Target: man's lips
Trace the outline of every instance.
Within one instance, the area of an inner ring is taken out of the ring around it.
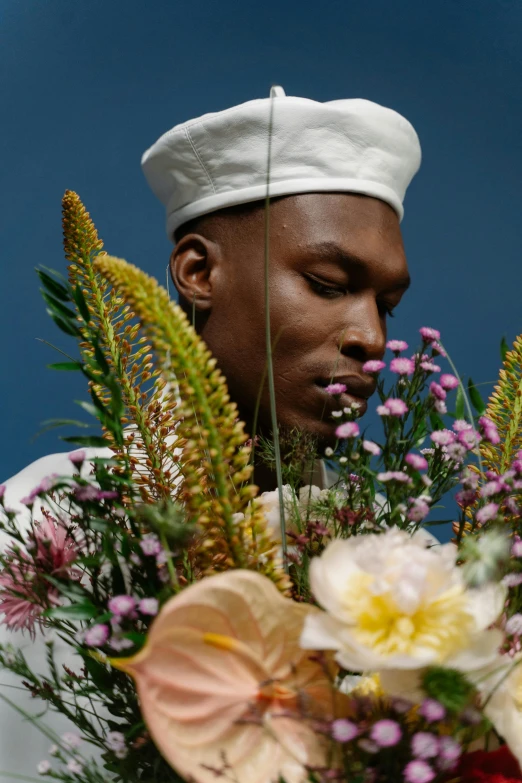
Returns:
[[[376,386],[375,380],[366,380],[358,376],[352,375],[348,376],[337,376],[333,378],[321,378],[316,381],[316,385],[321,391],[324,397],[329,399],[331,403],[328,408],[337,407],[336,403],[337,399],[340,407],[348,407],[355,402],[358,406],[358,415],[363,416],[367,409],[367,399],[374,393]],[[326,387],[332,384],[342,384],[346,387],[346,391],[339,395],[332,395],[326,391]]]

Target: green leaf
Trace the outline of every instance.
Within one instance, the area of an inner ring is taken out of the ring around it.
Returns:
[[[79,362],[57,362],[59,363],[54,363],[47,365],[48,368],[61,371],[77,371],[82,369],[82,364]]]
[[[98,688],[103,691],[111,689],[112,679],[111,672],[103,665],[89,655],[83,656],[86,669],[92,680],[97,687]]]
[[[88,413],[95,418],[98,418],[98,410],[93,404],[86,401],[80,400],[75,400],[76,404],[77,404],[84,410]]]
[[[44,578],[58,589],[62,595],[72,600],[76,600],[79,598],[85,599],[88,594],[80,585],[73,583],[65,583],[49,575],[44,574]]]
[[[99,345],[99,340],[95,339],[92,344],[93,344],[95,358],[98,364],[104,375],[108,375],[110,372],[110,368],[105,356]]]
[[[430,420],[433,430],[439,430],[444,429],[444,423],[441,417],[435,412],[431,412],[429,415]]]
[[[456,406],[455,415],[457,419],[463,419],[465,415],[465,398],[463,388],[461,383],[457,388],[456,397]]]
[[[82,428],[88,428],[92,425],[76,420],[68,419],[49,419],[42,422],[43,429],[39,432],[41,433],[45,432],[51,429],[63,426],[76,426]]]
[[[48,609],[43,612],[43,616],[56,619],[75,620],[89,620],[97,615],[100,610],[89,601],[68,606],[55,607]]]
[[[80,313],[86,324],[90,323],[91,319],[91,314],[88,307],[82,290],[79,284],[75,288],[73,292],[73,297],[76,304]]]
[[[53,296],[62,301],[66,302],[70,301],[70,294],[66,287],[54,279],[41,269],[35,269],[42,283]]]
[[[45,292],[46,291],[41,290],[42,296],[51,309],[55,313],[66,320],[76,321],[77,317],[76,313],[72,310],[64,305],[62,302]]]
[[[106,439],[100,436],[72,436],[68,437],[63,437],[60,439],[66,442],[72,443],[88,447],[93,447],[97,448],[108,447],[109,445]]]
[[[471,377],[468,381],[468,389],[470,400],[473,406],[479,415],[483,414],[486,408],[486,405],[483,400],[480,394],[473,383]]]
[[[507,353],[508,353],[510,349],[508,344],[504,336],[503,336],[501,341],[500,348],[501,358],[503,363],[505,362]]]
[[[77,338],[82,336],[80,330],[74,325],[55,314],[51,309],[47,309],[47,313],[52,319],[61,331],[69,335]]]

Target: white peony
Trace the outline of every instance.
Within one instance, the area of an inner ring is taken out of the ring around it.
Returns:
[[[502,637],[500,631],[487,629],[501,614],[506,590],[498,584],[469,590],[456,563],[457,550],[452,544],[427,548],[426,537],[393,529],[383,533],[331,541],[321,556],[312,560],[310,570],[311,589],[317,601],[325,611],[308,616],[301,639],[303,649],[336,650],[338,663],[351,672],[398,670],[417,670],[430,665],[445,665],[464,671],[472,671],[488,665],[495,656]]]
[[[310,516],[312,507],[317,501],[325,499],[328,495],[328,490],[321,490],[318,486],[308,485],[300,488],[298,496],[289,484],[282,486],[285,515],[286,530],[296,531],[295,521],[297,516],[304,524]],[[261,506],[275,540],[281,541],[279,494],[277,490],[262,493],[257,499]]]

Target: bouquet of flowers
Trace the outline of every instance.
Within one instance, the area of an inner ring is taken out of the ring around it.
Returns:
[[[78,341],[78,355],[53,366],[85,375],[91,400],[82,407],[98,420],[102,434],[65,438],[80,447],[70,454],[71,475],[46,477],[25,499],[23,517],[4,504],[0,526],[12,541],[0,556],[0,611],[6,627],[47,636],[47,673],[34,672],[19,648],[0,646],[0,664],[18,676],[34,698],[67,717],[78,730],[58,737],[37,716],[28,716],[51,738],[50,757],[39,764],[39,774],[65,781],[231,781],[243,783],[476,781],[522,780],[522,592],[522,338],[504,353],[499,382],[486,408],[473,383],[465,390],[454,366],[443,372],[446,355],[438,330],[422,327],[419,348],[410,357],[405,341],[390,340],[389,381],[384,380],[385,361],[368,361],[363,370],[376,378],[383,435],[371,439],[357,420],[357,406],[341,407],[342,383],[327,388],[340,407],[335,411],[337,444],[321,455],[335,466],[338,478],[329,489],[309,483],[317,448],[305,433],[281,432],[275,441],[247,435],[214,360],[179,307],[155,281],[125,261],[107,255],[77,194],[67,191],[63,203],[64,241],[70,277],[39,269],[44,299],[57,326]],[[279,489],[260,495],[252,482],[253,456],[278,469]],[[453,521],[454,541],[440,546],[428,527]],[[452,519],[439,519],[440,500],[453,489],[459,513]],[[70,647],[76,665],[58,665],[53,646],[58,637]]]

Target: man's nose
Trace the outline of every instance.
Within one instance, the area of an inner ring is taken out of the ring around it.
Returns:
[[[379,311],[377,303],[373,297],[365,296],[352,301],[347,309],[345,324],[341,334],[339,347],[342,354],[361,361],[366,361],[370,359],[381,359],[385,352],[386,336],[385,318]]]

